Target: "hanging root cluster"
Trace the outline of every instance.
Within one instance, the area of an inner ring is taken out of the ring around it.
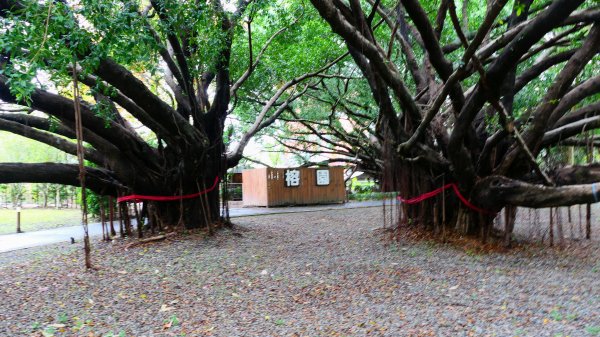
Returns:
[[[213,235],[217,229],[231,226],[228,203],[229,197],[227,190],[227,179],[224,178],[214,191],[203,184],[197,183],[198,191],[211,191],[208,193],[204,193],[194,198],[168,201],[151,201],[133,200],[118,202],[112,196],[102,197],[99,203],[100,219],[102,226],[103,240],[108,241],[115,237],[126,238],[136,237],[142,241],[147,236],[160,236],[170,232],[193,229],[205,230],[209,235]],[[223,191],[220,195],[219,209],[212,209],[211,205],[216,204],[209,199],[219,196],[219,190]],[[200,224],[191,228],[186,224]]]
[[[452,189],[442,189],[439,194],[418,203],[409,204],[398,201],[394,196],[388,205],[384,204],[384,226],[393,226],[392,238],[398,240],[402,234],[402,229],[418,229],[423,230],[444,241],[450,236],[455,234],[481,238],[482,242],[486,243],[493,233],[495,214],[488,212],[478,212],[466,206]],[[381,184],[382,191],[391,196],[395,194],[407,198],[424,195],[450,183],[443,172],[436,172],[430,168],[424,168],[416,162],[401,160],[398,156],[392,141],[387,141],[393,137],[385,137],[384,148],[384,166],[382,171]],[[515,223],[513,218],[509,223]]]

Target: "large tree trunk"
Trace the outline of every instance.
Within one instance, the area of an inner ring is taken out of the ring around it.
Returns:
[[[218,192],[212,192],[195,198],[178,201],[158,202],[149,202],[149,212],[148,216],[156,222],[154,226],[167,230],[177,228],[177,227],[190,229],[197,228],[207,228],[211,233],[215,224],[220,220]]]

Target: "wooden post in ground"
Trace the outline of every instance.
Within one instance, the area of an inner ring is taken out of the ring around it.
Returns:
[[[553,229],[554,225],[552,207],[550,207],[549,210],[549,238],[550,246],[552,247],[554,244],[554,233]]]
[[[102,234],[104,242],[109,240],[109,235],[108,230],[106,224],[106,220],[104,204],[104,198],[100,197],[99,200],[99,206],[100,216],[102,228]]]
[[[17,220],[17,225],[16,232],[19,233],[23,233],[23,231],[21,229],[21,208],[19,207],[16,208]]]
[[[587,240],[591,239],[591,204],[587,204],[586,207],[586,220],[585,233],[585,237]]]
[[[142,218],[139,211],[138,210],[137,202],[134,202],[133,205],[136,219],[137,225],[138,238],[140,238],[140,240],[143,236],[143,223]]]
[[[586,206],[586,219],[585,234],[585,238],[589,240],[591,237],[591,205],[589,202]],[[594,146],[592,137],[590,137],[590,133],[588,130],[586,133],[587,146],[588,144],[587,152],[588,150],[587,156],[587,160],[588,164],[594,163],[593,162],[593,154]]]
[[[564,247],[564,234],[562,220],[562,215],[561,210],[558,206],[555,210],[556,218],[556,229],[558,238],[558,242],[560,247]]]
[[[110,229],[110,233],[112,237],[116,236],[116,232],[114,226],[114,203],[112,197],[113,196],[109,196],[109,217]]]
[[[123,207],[120,203],[116,206],[118,207],[119,215],[119,233],[121,238],[124,238],[125,236],[123,221],[124,221],[123,211]]]
[[[125,232],[128,237],[132,237],[132,228],[130,216],[130,210],[129,203],[125,202],[127,203],[124,203],[122,209],[123,209]]]

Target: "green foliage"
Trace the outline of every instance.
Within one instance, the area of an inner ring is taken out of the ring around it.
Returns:
[[[57,329],[51,326],[48,326],[42,331],[42,335],[45,337],[54,337],[56,333]]]
[[[13,65],[9,65],[0,72],[8,74],[8,79],[7,83],[11,86],[10,87],[11,94],[13,94],[19,102],[23,102],[25,105],[30,106],[31,102],[30,95],[34,92],[35,88],[33,81],[35,76],[35,72],[31,68],[22,70],[17,68]]]
[[[309,3],[300,0],[252,1],[233,30],[227,34],[223,28],[225,16],[233,16],[231,7],[222,12],[211,2],[157,0],[155,8],[150,9],[144,1],[83,0],[75,5],[71,3],[24,0],[24,11],[0,21],[0,50],[10,53],[11,63],[1,70],[9,80],[11,92],[26,104],[30,104],[31,92],[49,83],[59,92],[70,98],[70,69],[76,59],[83,76],[92,73],[104,58],[109,57],[129,70],[165,101],[173,100],[171,91],[165,88],[160,52],[167,48],[163,41],[187,41],[182,48],[192,78],[199,78],[206,72],[214,71],[217,64],[228,61],[232,81],[240,77],[261,57],[252,75],[237,92],[231,105],[232,113],[225,143],[233,143],[248,129],[267,100],[289,80],[315,70],[347,51],[347,46],[331,29]],[[379,110],[367,82],[350,56],[329,70],[326,77],[305,81],[282,94],[279,103],[299,92],[305,83],[310,83],[309,94],[296,100],[282,116],[287,120],[299,119],[313,123],[314,129],[292,122],[277,121],[276,127],[262,131],[260,135],[274,137],[282,143],[302,144],[296,154],[299,160],[314,159],[304,153],[327,146],[330,150],[344,144],[351,157],[358,152],[374,158],[382,157],[377,148],[376,127]],[[538,105],[543,93],[553,81],[562,66],[557,64],[526,86],[515,98],[513,114],[515,118],[525,117]],[[389,62],[394,64],[412,94],[416,94],[416,86],[397,41],[390,39],[392,30],[378,13],[374,19],[374,37],[381,46],[390,46]],[[486,15],[486,8],[478,2],[457,2],[459,15],[465,3],[467,18],[462,18],[467,33],[476,31]],[[506,31],[506,20],[513,10],[517,16],[523,15],[526,5],[514,0],[503,9],[489,37],[493,39]],[[101,99],[89,104],[95,114],[103,119],[106,127],[116,116],[113,107]],[[98,81],[95,86],[83,90],[84,100],[89,101],[97,94],[115,98],[117,90]],[[427,56],[412,33],[400,26],[400,32],[412,49],[419,64],[425,66],[422,59]],[[9,161],[73,161],[70,157],[41,159],[50,152],[43,149],[38,156],[29,154],[22,160],[17,158],[23,154],[11,153]],[[579,47],[589,31],[585,29],[572,36],[568,44],[558,44],[552,52]],[[448,19],[439,37],[442,44],[454,43],[458,36]],[[564,153],[549,149],[541,159],[549,166],[565,161]],[[579,83],[597,73],[600,57],[595,57],[578,78]],[[502,128],[496,114],[491,114],[485,118],[488,134]],[[430,20],[434,22],[440,2],[421,2]],[[464,47],[446,56],[455,68],[462,63],[461,55]],[[461,82],[462,87],[469,88],[479,80],[478,75],[473,75]],[[519,72],[532,66],[538,57],[533,57],[519,65]],[[97,201],[92,195],[89,199],[91,213],[98,214]],[[383,0],[380,5],[393,9],[398,2],[391,0]],[[232,48],[229,60],[221,53],[230,43]],[[147,137],[149,145],[157,147],[156,136],[152,134]],[[402,107],[394,101],[396,112],[403,113]],[[554,30],[553,35],[571,28],[565,27]],[[581,104],[599,99],[600,94],[588,99]],[[252,45],[247,41],[250,28],[252,32]],[[370,5],[362,2],[367,14]]]
[[[116,115],[111,106],[107,101],[99,101],[92,107],[92,111],[96,114],[95,115],[103,119],[105,123],[105,127],[107,128],[110,126],[110,122],[113,121]]]
[[[229,184],[228,187],[228,196],[229,200],[242,200],[242,186],[240,185],[235,185]]]
[[[137,74],[155,93],[169,101],[170,97],[163,87],[160,50],[167,47],[154,40],[151,30],[155,32],[160,41],[165,41],[174,36],[185,36],[189,39],[184,51],[192,79],[208,71],[214,71],[226,46],[231,43],[230,73],[233,80],[240,77],[247,69],[250,62],[247,33],[249,21],[252,28],[252,52],[254,61],[269,39],[279,30],[285,29],[274,38],[266,50],[253,74],[238,91],[234,114],[244,122],[253,120],[260,107],[255,98],[263,99],[273,94],[281,84],[295,77],[318,69],[328,61],[345,52],[345,46],[337,40],[332,44],[330,27],[323,22],[315,9],[304,2],[296,0],[252,1],[231,36],[223,32],[221,19],[223,15],[231,15],[227,8],[224,14],[217,11],[211,2],[175,1],[157,1],[159,10],[168,14],[164,18],[152,8],[151,15],[143,15],[148,4],[137,1],[109,1],[84,0],[76,6],[66,3],[42,3],[25,0],[23,12],[0,21],[0,29],[7,33],[0,35],[0,50],[10,53],[11,65],[2,70],[10,80],[11,92],[29,105],[31,93],[40,82],[37,77],[42,75],[57,88],[60,93],[68,97],[72,96],[70,68],[76,58],[83,76],[92,73],[106,56]],[[98,93],[111,98],[117,91],[99,81],[94,88],[81,90],[85,100],[90,100],[92,94]],[[95,114],[103,119],[106,125],[114,118],[114,111],[105,102],[90,104]],[[244,130],[236,126],[232,141]],[[280,100],[286,99],[290,93],[286,93]],[[148,141],[153,142],[153,134]]]
[[[365,192],[361,193],[355,193],[349,194],[348,198],[351,200],[361,201],[376,200],[381,200],[386,199],[387,195],[387,193],[381,192]]]
[[[175,314],[172,314],[168,319],[164,320],[165,324],[169,325],[170,326],[177,326],[181,323],[180,322],[178,318]]]
[[[109,210],[109,204],[107,196],[101,196],[97,194],[90,190],[86,190],[86,197],[88,214],[92,216],[97,218],[101,216],[100,207],[102,203],[104,210]],[[117,208],[116,207],[116,202],[113,198],[113,207]]]
[[[35,331],[41,328],[41,323],[37,322],[33,322],[35,323],[32,323],[31,330],[34,331]]]
[[[562,321],[563,319],[563,315],[557,310],[555,309],[550,312],[550,316],[553,320],[558,321]]]
[[[65,313],[59,313],[56,320],[58,323],[63,324],[67,323],[69,320],[68,315]]]
[[[586,327],[585,331],[589,334],[593,336],[597,336],[600,335],[600,326],[590,326]]]
[[[254,61],[265,45],[279,30],[284,29],[272,41],[266,49],[252,75],[239,90],[235,114],[243,122],[235,131],[234,138],[245,131],[247,123],[251,123],[262,106],[255,99],[266,100],[284,83],[295,77],[317,70],[327,63],[345,52],[345,46],[340,43],[332,43],[330,39],[336,40],[327,24],[322,21],[315,9],[300,1],[279,0],[274,2],[260,1],[246,12],[251,20],[253,54]],[[250,60],[248,55],[247,24],[236,29],[236,35],[232,47],[231,69],[233,79],[238,78],[247,70]],[[287,92],[279,101],[285,100],[289,96]]]
[[[377,187],[375,183],[376,182],[368,181],[353,181],[352,184],[352,192],[355,193],[368,193],[373,192],[375,191]]]
[[[5,33],[0,36],[0,50],[10,53],[12,65],[2,70],[11,82],[11,90],[19,99],[29,104],[29,96],[35,87],[32,81],[42,71],[47,73],[51,81],[61,87],[66,87],[71,79],[69,70],[76,55],[84,76],[96,69],[102,59],[108,57],[136,72],[145,72],[152,75],[159,71],[159,50],[166,47],[157,44],[149,29],[154,29],[164,42],[169,34],[183,35],[191,32],[188,62],[190,66],[191,75],[196,77],[203,72],[211,70],[228,38],[220,27],[219,16],[209,3],[163,1],[160,6],[169,14],[168,20],[160,20],[156,14],[149,18],[141,14],[147,3],[132,1],[123,2],[111,0],[107,1],[83,0],[78,7],[59,2],[43,3],[24,1],[26,15],[19,14],[0,21],[0,29]]]

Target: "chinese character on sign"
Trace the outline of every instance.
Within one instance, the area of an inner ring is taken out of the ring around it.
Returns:
[[[298,170],[286,170],[285,173],[285,181],[286,187],[292,187],[299,186],[300,184],[300,171]]]
[[[329,176],[329,170],[316,170],[316,182],[317,186],[324,186],[329,185],[330,181]]]

